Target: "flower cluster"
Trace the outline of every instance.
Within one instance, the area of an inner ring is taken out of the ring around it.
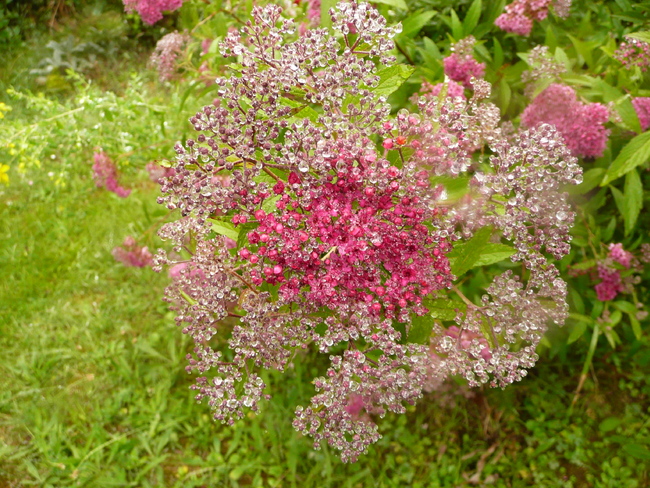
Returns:
[[[164,36],[157,42],[156,47],[150,58],[150,63],[158,70],[160,81],[166,81],[172,79],[177,69],[176,60],[181,53],[184,45],[189,41],[190,37],[186,34],[180,34],[177,30]]]
[[[650,97],[636,97],[631,101],[634,107],[640,123],[641,129],[644,131],[650,128]]]
[[[495,20],[495,25],[507,32],[511,32],[519,35],[526,36],[530,35],[534,21],[540,21],[545,19],[548,15],[550,6],[553,6],[555,14],[562,18],[568,18],[571,0],[515,0],[514,2],[506,6],[506,11]]]
[[[134,238],[128,235],[124,240],[122,246],[118,246],[113,249],[112,254],[116,260],[129,267],[141,267],[151,266],[153,262],[153,256],[146,246],[139,246]]]
[[[452,54],[443,60],[445,74],[452,80],[460,83],[466,88],[471,88],[470,80],[473,78],[483,78],[485,71],[485,63],[480,63],[475,60],[473,56],[473,48],[476,41],[473,36],[468,36],[452,46]]]
[[[602,156],[609,136],[609,130],[604,127],[609,119],[609,111],[606,106],[598,103],[592,103],[584,104],[577,99],[577,95],[574,89],[568,86],[554,83],[541,92],[524,111],[521,116],[522,124],[529,128],[536,127],[542,124],[553,124],[562,135],[566,144],[571,150],[574,156],[593,158]]]
[[[650,65],[650,44],[634,38],[627,38],[627,41],[620,44],[620,45],[614,54],[615,59],[622,63],[628,69],[637,65],[642,71],[646,71]]]
[[[168,11],[174,11],[178,9],[182,6],[183,0],[123,0],[126,12],[129,13],[137,12],[145,23],[151,26],[163,18],[163,12]]]
[[[377,66],[395,63],[388,53],[400,28],[392,27],[369,4],[342,3],[330,12],[337,38],[320,29],[308,30],[296,39],[293,22],[282,18],[280,7],[253,8],[253,21],[227,36],[221,47],[223,56],[237,56],[241,63],[233,77],[217,80],[219,98],[189,119],[199,135],[176,147],[176,166],[160,180],[163,195],[158,202],[181,212],[181,219],[163,226],[159,235],[174,244],[171,252],[160,251],[156,258],[156,270],[168,265],[174,279],[165,296],[177,314],[176,321],[195,343],[187,371],[197,371],[197,399],[207,401],[216,420],[232,423],[268,397],[260,368],[286,369],[299,351],[310,347],[330,355],[331,367],[314,382],[316,393],[309,405],[296,408],[295,428],[314,438],[317,449],[323,440],[340,451],[343,460],[353,461],[380,437],[374,418],[389,412],[403,413],[435,378],[461,373],[473,383],[505,384],[520,378],[535,361],[534,348],[549,321],[561,322],[566,312],[565,285],[542,251],[558,258],[568,252],[568,229],[573,216],[558,185],[579,180],[579,170],[557,132],[547,125],[507,140],[499,128],[499,108],[484,101],[490,96],[490,84],[475,77],[470,84],[474,96],[419,97],[415,114],[403,109],[392,119]],[[482,227],[514,244],[513,260],[522,264],[522,279],[510,272],[498,277],[481,306],[468,304],[449,330],[429,315],[431,299],[446,299],[455,279],[449,258],[459,240],[471,238]],[[444,186],[433,182],[439,177],[453,178],[463,174],[473,176],[472,190],[459,206],[451,205]],[[432,339],[412,340],[423,320],[435,329]],[[487,145],[494,156],[476,165],[474,153]],[[462,93],[462,86],[449,83],[438,88],[450,95]],[[231,330],[226,353],[218,336],[221,329]]]
[[[92,167],[93,171],[93,177],[97,187],[103,187],[119,196],[119,197],[124,198],[130,195],[131,190],[123,187],[118,184],[118,170],[114,163],[104,151],[100,151],[93,154],[94,163]]]
[[[558,81],[561,74],[567,70],[561,63],[557,62],[549,52],[548,47],[543,45],[538,45],[529,52],[527,62],[531,69],[522,72],[521,81],[527,84],[525,93],[530,96],[538,82],[547,80]]]

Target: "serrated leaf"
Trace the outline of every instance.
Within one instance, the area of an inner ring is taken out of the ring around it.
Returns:
[[[468,10],[464,20],[463,21],[463,30],[465,37],[471,34],[478,24],[481,15],[482,5],[482,0],[474,0],[472,4]]]
[[[239,232],[235,228],[233,224],[229,222],[213,219],[208,219],[211,223],[211,229],[216,233],[224,236],[236,241],[238,240]]]
[[[429,310],[429,314],[432,318],[442,320],[453,320],[457,314],[457,310],[464,312],[467,306],[463,303],[449,299],[441,298],[440,299],[428,300],[423,300],[423,305]]]
[[[237,248],[243,248],[247,243],[247,234],[258,227],[257,223],[250,222],[245,224],[240,224],[237,228],[238,231]]]
[[[450,260],[451,268],[452,272],[455,276],[460,277],[473,267],[481,255],[490,238],[492,231],[492,227],[484,227],[478,231],[470,240],[465,243],[455,246],[453,250],[446,255]]]
[[[629,97],[626,96],[616,102],[615,106],[624,124],[628,129],[632,130],[638,134],[640,134],[642,131],[638,115]]]
[[[650,132],[645,132],[633,138],[623,149],[607,170],[603,180],[600,186],[605,186],[611,182],[624,175],[633,169],[647,162],[650,158]]]
[[[398,89],[412,74],[415,70],[415,67],[407,65],[399,64],[379,70],[377,74],[380,78],[378,85],[370,90],[380,96],[384,96],[386,97]]]
[[[412,316],[411,323],[409,328],[407,342],[419,344],[425,344],[429,341],[433,327],[435,323],[433,318],[430,315],[426,314],[422,316]]]
[[[387,5],[392,6],[396,8],[404,10],[408,10],[408,7],[404,0],[374,0],[374,3],[378,3]]]
[[[281,196],[282,195],[277,195],[266,199],[262,205],[262,209],[267,213],[271,213],[275,211],[277,207],[276,208],[276,203],[280,200]]]
[[[641,32],[637,32],[629,34],[628,34],[624,37],[632,38],[648,43],[650,43],[650,31],[643,31]]]
[[[484,248],[481,254],[472,267],[484,266],[500,262],[510,257],[516,252],[515,249],[508,245],[499,243],[488,243]]]
[[[409,15],[402,23],[402,32],[396,37],[399,39],[415,37],[419,32],[431,19],[437,12],[433,10],[428,10],[415,15]]]

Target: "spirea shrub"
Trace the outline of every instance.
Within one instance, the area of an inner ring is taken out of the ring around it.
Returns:
[[[330,367],[313,381],[316,392],[309,404],[296,407],[295,428],[314,439],[316,449],[324,441],[339,451],[344,461],[353,461],[380,437],[375,420],[388,412],[403,413],[422,396],[422,391],[452,375],[461,375],[472,385],[505,386],[522,378],[537,359],[535,348],[549,324],[562,324],[567,314],[566,287],[552,261],[569,252],[569,231],[574,217],[561,186],[581,181],[581,170],[555,128],[544,124],[515,134],[501,132],[499,110],[489,102],[490,84],[471,78],[472,97],[454,96],[448,83],[416,99],[416,109],[391,116],[387,98],[412,72],[389,55],[400,26],[392,27],[368,4],[343,3],[330,11],[334,30],[312,29],[297,37],[293,22],[282,18],[279,6],[254,7],[252,20],[221,43],[222,55],[236,59],[231,77],[218,79],[218,98],[189,119],[198,135],[175,148],[178,158],[161,181],[160,203],[180,212],[179,220],[163,225],[159,235],[173,244],[173,251],[157,253],[156,268],[171,267],[174,279],[165,296],[177,314],[176,322],[195,344],[186,370],[200,374],[194,386],[198,400],[207,402],[216,420],[232,424],[269,397],[260,369],[284,370],[311,348],[330,357]],[[496,263],[509,257],[513,264],[497,276],[476,305],[456,286],[463,275],[475,267]]]

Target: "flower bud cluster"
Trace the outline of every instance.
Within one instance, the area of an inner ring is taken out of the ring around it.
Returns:
[[[112,253],[115,259],[120,262],[129,267],[141,267],[151,266],[153,262],[153,256],[146,246],[139,246],[134,238],[128,235],[124,240],[122,246],[118,246],[113,249]]]
[[[542,21],[548,16],[549,8],[553,6],[555,14],[562,18],[568,18],[571,0],[517,0],[506,6],[506,11],[495,20],[495,25],[507,32],[511,32],[518,35],[526,36],[530,35],[534,21]]]
[[[475,60],[473,54],[473,48],[476,41],[473,36],[469,36],[452,45],[452,54],[443,60],[445,74],[452,80],[460,83],[466,88],[471,88],[470,80],[473,78],[482,78],[485,73],[485,63],[480,63]]]
[[[127,198],[132,191],[119,185],[118,180],[118,171],[115,164],[104,151],[94,152],[93,158],[94,162],[92,167],[93,171],[93,178],[97,187],[103,187],[122,198]]]
[[[613,57],[623,64],[623,66],[629,69],[635,66],[639,67],[642,71],[646,71],[650,65],[650,43],[645,42],[634,38],[627,38],[627,41],[620,44]]]
[[[158,71],[160,81],[167,81],[173,78],[177,70],[177,64],[176,60],[181,53],[184,46],[190,39],[189,35],[185,34],[180,34],[177,30],[162,37],[157,43],[155,49],[150,58],[150,62]]]
[[[274,5],[253,9],[253,20],[224,40],[221,53],[241,60],[233,77],[217,80],[219,98],[189,119],[199,135],[176,147],[176,166],[161,178],[161,204],[180,211],[181,219],[163,226],[160,237],[173,243],[173,250],[156,255],[156,269],[170,265],[173,281],[166,293],[179,325],[196,343],[187,371],[197,373],[197,399],[207,401],[216,420],[232,423],[268,397],[258,371],[267,367],[283,371],[300,350],[312,347],[325,354],[337,350],[325,375],[314,380],[316,393],[308,407],[297,407],[294,425],[300,431],[339,450],[344,461],[353,461],[380,437],[373,418],[389,412],[402,413],[420,397],[435,364],[438,378],[461,373],[473,384],[489,381],[502,385],[520,378],[536,359],[534,349],[547,323],[563,319],[565,286],[542,252],[559,258],[568,251],[568,228],[573,216],[558,185],[579,179],[579,171],[557,132],[545,125],[507,141],[499,130],[499,109],[483,101],[490,96],[490,85],[481,79],[472,79],[473,98],[424,96],[417,100],[418,113],[402,110],[392,119],[385,98],[373,92],[379,81],[375,61],[392,62],[388,53],[396,32],[369,4],[342,3],[330,12],[336,37],[329,36],[326,30],[313,29],[296,38],[293,23],[282,18],[280,9]],[[443,295],[454,281],[448,256],[458,238],[469,237],[481,226],[491,226],[515,246],[514,260],[521,263],[531,277],[526,283],[508,272],[494,281],[484,302],[459,315],[456,328],[445,329],[439,322],[431,345],[408,343],[415,317],[427,315],[426,299]],[[431,184],[432,178],[474,174],[472,192],[462,208],[451,206],[443,186]],[[494,155],[483,172],[473,153],[487,145]],[[221,335],[230,331],[226,353]]]
[[[533,100],[521,115],[522,124],[530,128],[543,124],[553,124],[564,137],[564,141],[575,157],[597,158],[603,155],[610,132],[605,126],[609,119],[609,111],[605,105],[598,103],[583,103],[578,100],[575,90],[569,86],[558,84],[551,84]]]
[[[178,9],[182,6],[183,0],[122,0],[127,13],[137,12],[145,23],[151,26],[163,18],[163,12],[168,11],[173,11]]]

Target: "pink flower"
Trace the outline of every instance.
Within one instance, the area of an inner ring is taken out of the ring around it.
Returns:
[[[467,88],[471,88],[470,80],[473,78],[483,78],[485,71],[485,64],[477,62],[473,56],[473,47],[476,41],[471,35],[455,44],[452,48],[453,53],[443,60],[445,74],[454,81],[462,83]]]
[[[521,115],[522,124],[530,128],[546,123],[554,125],[563,136],[566,144],[575,156],[588,157],[601,157],[604,151],[610,131],[603,126],[609,120],[609,111],[604,105],[597,103],[584,104],[577,100],[576,92],[571,87],[558,84],[552,84],[537,96]]]
[[[629,69],[634,66],[638,66],[642,71],[646,71],[650,65],[650,44],[633,38],[628,38],[627,41],[622,43],[614,54],[614,58],[621,62],[623,66]]]
[[[137,12],[145,24],[152,25],[163,18],[163,11],[173,11],[178,9],[182,6],[183,0],[123,0],[124,6],[127,13]]]
[[[495,20],[495,25],[505,31],[524,36],[528,36],[532,29],[533,21],[539,21],[543,20],[548,16],[549,8],[552,4],[556,15],[563,18],[568,17],[571,0],[531,0],[517,0],[505,7],[506,11]]]
[[[150,162],[145,167],[149,174],[150,179],[155,182],[158,183],[161,178],[166,177],[171,177],[175,174],[175,170],[173,168],[169,168],[159,165],[154,162]]]
[[[175,31],[162,37],[158,42],[154,51],[151,56],[150,61],[158,70],[160,81],[166,81],[172,79],[177,69],[176,60],[181,53],[184,45],[189,41],[190,37]]]
[[[609,245],[609,252],[608,257],[609,257],[620,264],[626,268],[630,268],[632,257],[633,257],[631,253],[623,249],[623,245],[620,243],[615,244],[613,243]]]
[[[644,131],[650,128],[650,97],[638,97],[631,100],[637,114],[642,130]]]
[[[117,169],[115,165],[104,151],[94,153],[93,176],[97,187],[104,187],[122,198],[129,196],[131,190],[122,187],[117,183],[118,175]]]
[[[142,247],[138,245],[133,237],[127,236],[122,245],[114,248],[112,252],[115,259],[128,267],[141,267],[151,266],[153,261],[153,255],[151,254],[146,246]]]
[[[598,264],[598,277],[602,279],[601,283],[597,284],[595,288],[599,301],[609,301],[614,299],[618,293],[624,290],[621,278],[620,271],[609,268],[602,264]]]
[[[421,94],[428,98],[437,97],[440,93],[444,87],[445,83],[440,83],[433,85],[427,82],[424,82],[421,90]],[[466,99],[463,86],[459,84],[452,80],[447,83],[447,97],[454,98],[459,97],[464,100]]]

